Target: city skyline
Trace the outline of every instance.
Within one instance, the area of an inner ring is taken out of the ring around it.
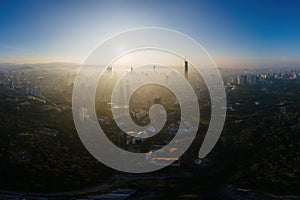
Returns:
[[[15,63],[71,62],[82,63],[92,50],[99,44],[111,36],[123,31],[141,27],[162,27],[176,30],[188,35],[198,41],[209,53],[219,67],[257,68],[262,67],[296,67],[300,65],[299,53],[300,49],[300,25],[298,20],[300,16],[298,9],[300,5],[297,1],[253,1],[245,3],[232,0],[225,3],[220,1],[211,2],[207,1],[176,1],[168,2],[151,1],[142,2],[131,0],[129,1],[90,1],[86,3],[78,1],[47,2],[27,1],[20,2],[14,1],[2,1],[0,8],[1,17],[0,24],[1,29],[0,38],[0,63],[10,62]]]

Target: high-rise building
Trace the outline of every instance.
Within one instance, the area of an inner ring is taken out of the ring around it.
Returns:
[[[188,78],[188,62],[185,58],[184,65],[185,77]]]
[[[238,85],[242,85],[246,84],[247,80],[247,76],[245,75],[238,75],[237,79],[237,83]]]
[[[39,97],[41,97],[41,90],[40,86],[36,86],[38,85],[34,86],[34,85],[30,83],[31,84],[28,84],[25,90],[25,93],[28,95]]]
[[[120,148],[126,149],[127,147],[127,137],[128,135],[122,132],[118,132],[119,133],[116,133],[117,140],[119,147],[122,147]]]
[[[33,88],[33,96],[40,97],[41,97],[41,92],[40,87],[36,86]]]

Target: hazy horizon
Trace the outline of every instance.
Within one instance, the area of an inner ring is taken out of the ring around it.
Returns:
[[[140,2],[135,0],[123,1],[90,1],[86,3],[78,1],[40,1],[2,1],[0,8],[1,17],[0,24],[1,29],[0,38],[0,63],[38,63],[61,62],[83,63],[92,50],[99,44],[114,35],[127,30],[144,27],[162,27],[177,30],[195,39],[206,49],[219,67],[240,68],[281,67],[295,67],[300,66],[299,54],[300,50],[300,15],[299,11],[300,4],[296,1],[260,1],[242,2],[231,0],[225,3],[221,1],[184,1],[178,0],[170,2],[166,1],[152,1]]]

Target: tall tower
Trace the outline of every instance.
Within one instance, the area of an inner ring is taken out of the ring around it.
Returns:
[[[188,62],[185,57],[184,65],[185,77],[188,78]]]

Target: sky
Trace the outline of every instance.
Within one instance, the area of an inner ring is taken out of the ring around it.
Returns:
[[[162,27],[177,30],[195,39],[208,51],[219,67],[295,67],[300,66],[300,1],[294,0],[253,0],[245,1],[229,0],[225,1],[219,0],[197,0],[193,1],[185,0],[136,0],[84,1],[48,1],[12,0],[6,1],[0,0],[0,62],[32,63],[47,62],[71,62],[82,63],[93,49],[99,44],[113,35],[126,30],[143,27]]]

